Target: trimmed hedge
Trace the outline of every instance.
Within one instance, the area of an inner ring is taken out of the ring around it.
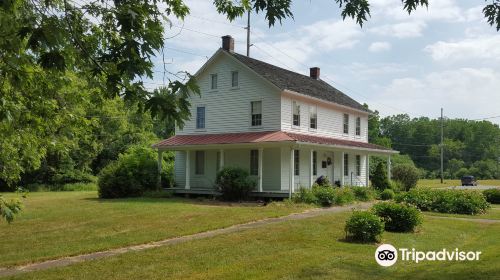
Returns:
[[[410,205],[394,203],[395,202],[382,202],[374,205],[372,208],[373,213],[380,217],[384,222],[385,226],[385,230],[395,232],[409,232],[414,231],[415,228],[422,223],[422,219],[420,211],[414,206]]]
[[[408,164],[401,164],[403,165],[398,165],[393,168],[391,172],[392,176],[392,179],[400,183],[402,183],[401,184],[405,191],[407,191],[415,187],[416,187],[418,180],[420,175],[418,170],[415,166]]]
[[[489,205],[482,193],[478,191],[462,190],[442,190],[426,188],[418,188],[408,191],[410,192],[403,193],[396,197],[396,201],[411,204],[423,211],[430,211],[444,213],[466,214],[473,215],[485,212]]]
[[[346,222],[345,227],[346,239],[348,240],[362,242],[373,242],[377,241],[379,236],[383,233],[384,229],[384,223],[379,217],[372,213],[368,211],[354,211],[352,215]]]
[[[390,200],[394,199],[395,195],[394,191],[391,189],[386,189],[380,193],[380,199],[385,200]]]
[[[316,197],[316,203],[321,206],[326,207],[332,206],[334,204],[335,200],[335,192],[333,188],[331,187],[313,186],[312,190],[312,194]]]
[[[488,189],[483,191],[483,194],[488,202],[494,204],[500,204],[500,189],[496,188],[494,189]]]
[[[352,188],[346,187],[337,188],[329,187],[323,187],[316,184],[310,189],[304,188],[300,188],[298,192],[294,193],[292,197],[292,201],[296,203],[303,203],[316,204],[323,207],[328,207],[334,205],[342,205],[350,203],[356,200],[356,195]],[[363,200],[361,201],[366,201],[365,198],[371,198],[370,190],[368,190],[367,193],[363,193]]]
[[[216,177],[215,186],[222,194],[222,199],[229,201],[239,201],[244,200],[248,198],[249,194],[255,187],[255,182],[249,178],[249,174],[246,170],[238,167],[225,167],[218,172]]]

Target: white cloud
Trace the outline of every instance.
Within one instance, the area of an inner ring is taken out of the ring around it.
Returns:
[[[429,2],[428,7],[420,6],[409,15],[407,11],[403,10],[403,6],[401,1],[394,1],[390,5],[386,5],[384,10],[385,14],[397,20],[408,20],[409,16],[412,20],[425,21],[423,22],[432,21],[444,21],[453,22],[462,21],[465,19],[464,17],[462,8],[457,4],[455,0],[434,0]]]
[[[437,61],[445,61],[449,62],[481,59],[486,60],[500,60],[500,48],[498,47],[500,44],[500,35],[495,35],[491,36],[483,36],[472,38],[468,38],[458,41],[439,41],[431,45],[426,46],[423,50],[431,54],[432,58]]]
[[[489,68],[458,68],[460,69],[440,72],[433,72],[420,79],[414,78],[409,78],[395,79],[386,87],[382,91],[377,100],[378,102],[399,108],[404,111],[413,112],[431,117],[437,116],[441,107],[443,107],[447,116],[452,118],[459,117],[474,118],[491,115],[498,114],[498,104],[500,104],[500,96],[497,89],[500,88],[500,72]],[[382,111],[388,112],[384,107]],[[376,103],[373,107],[377,107]]]
[[[418,37],[422,36],[423,31],[427,25],[424,21],[410,21],[406,22],[392,24],[388,24],[374,27],[369,29],[370,32],[381,35],[399,38],[407,38]]]
[[[387,42],[373,42],[369,47],[369,51],[372,52],[380,52],[387,51],[391,49],[391,44]]]

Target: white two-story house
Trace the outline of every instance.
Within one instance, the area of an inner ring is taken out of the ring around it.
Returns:
[[[234,39],[230,36],[223,36],[222,46],[195,75],[201,90],[201,95],[191,95],[191,118],[182,129],[176,128],[175,136],[153,145],[159,151],[175,151],[175,191],[183,193],[213,193],[216,174],[223,166],[237,166],[247,169],[257,182],[254,196],[288,196],[300,187],[310,188],[318,176],[327,176],[332,184],[367,186],[370,155],[390,155],[397,152],[383,147],[368,143],[368,117],[370,113],[364,106],[320,79],[320,68],[310,68],[310,76],[299,74],[234,52]]]

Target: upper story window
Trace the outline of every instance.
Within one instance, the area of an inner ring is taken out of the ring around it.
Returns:
[[[293,125],[296,126],[300,126],[300,105],[295,101],[293,101],[292,110],[293,108]]]
[[[259,161],[259,155],[258,150],[250,150],[250,175],[258,175]]]
[[[218,79],[217,74],[211,74],[211,89],[213,90],[217,89],[217,85]]]
[[[313,129],[317,129],[317,107],[315,106],[310,106],[310,128]]]
[[[361,157],[360,155],[356,155],[356,176],[360,176],[361,174]]]
[[[205,166],[205,152],[203,151],[196,151],[195,154],[195,174],[198,175],[202,175],[204,174]]]
[[[239,86],[239,75],[238,71],[233,71],[231,75],[232,78],[231,83],[232,87],[234,88]]]
[[[300,175],[300,171],[299,166],[300,168],[300,163],[299,150],[294,150],[294,173],[297,177],[298,176]]]
[[[356,119],[356,136],[360,136],[361,134],[361,119],[362,118],[358,117]]]
[[[251,125],[254,126],[261,126],[262,124],[262,101],[252,101],[251,104]]]
[[[199,107],[197,107],[196,116],[196,128],[199,129],[204,129],[205,127],[205,107],[201,106]]]
[[[348,134],[349,132],[349,116],[348,114],[344,114],[343,117],[343,132],[344,134]]]
[[[344,164],[344,176],[349,176],[349,157],[347,153],[345,154],[344,155],[344,160],[343,158]]]
[[[318,152],[314,151],[312,153],[312,160],[313,174],[314,176],[317,175],[317,153]]]

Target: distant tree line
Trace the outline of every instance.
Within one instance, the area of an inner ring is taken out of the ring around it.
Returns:
[[[486,120],[477,121],[462,119],[444,119],[444,178],[459,178],[464,175],[472,175],[482,179],[500,178],[500,129],[498,125]],[[381,118],[376,110],[369,120],[369,142],[399,150],[401,155],[395,157],[396,163],[405,163],[413,164],[420,169],[423,178],[439,178],[440,166],[441,123],[439,119],[432,119],[425,117],[411,118],[406,114],[400,114]]]

